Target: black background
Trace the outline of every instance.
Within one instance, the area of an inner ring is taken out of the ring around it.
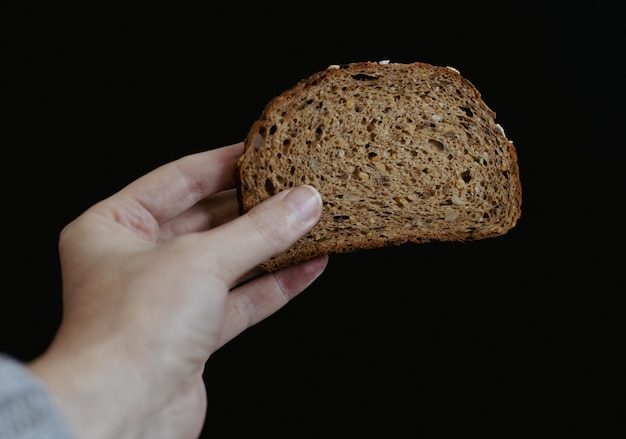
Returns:
[[[506,438],[518,433],[550,432],[559,435],[606,426],[619,409],[602,403],[616,390],[609,378],[623,344],[616,334],[620,323],[616,301],[623,292],[624,167],[623,104],[624,15],[615,3],[550,1],[535,6],[526,2],[486,3],[366,3],[228,4],[217,8],[155,7],[27,7],[15,13],[6,44],[5,88],[3,202],[5,290],[1,299],[0,349],[26,361],[43,352],[59,324],[61,286],[56,245],[60,229],[86,208],[159,165],[184,155],[241,141],[268,100],[306,76],[329,65],[363,60],[420,61],[455,67],[476,85],[517,147],[523,186],[523,214],[516,228],[504,237],[480,242],[413,245],[332,256],[327,270],[308,290],[276,314],[241,335],[212,356],[205,369],[209,403],[205,437],[235,437],[270,434],[274,437],[324,437],[338,433],[447,438],[451,432]]]

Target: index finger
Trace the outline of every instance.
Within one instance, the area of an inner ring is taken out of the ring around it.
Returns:
[[[236,183],[236,167],[237,161],[243,152],[243,142],[203,152],[189,155],[159,167],[131,183],[114,195],[120,201],[130,201],[138,204],[152,215],[158,223],[162,223],[176,216],[210,195],[234,187]]]

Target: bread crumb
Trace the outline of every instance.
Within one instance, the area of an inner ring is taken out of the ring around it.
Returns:
[[[446,66],[446,68],[447,68],[459,74],[460,74],[460,71],[457,69],[451,66]]]

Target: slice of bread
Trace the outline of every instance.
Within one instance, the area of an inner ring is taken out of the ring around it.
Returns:
[[[359,62],[332,66],[301,81],[269,102],[245,139],[245,150],[238,163],[238,194],[242,213],[282,190],[304,184],[313,185],[323,198],[323,214],[315,227],[287,251],[261,264],[267,271],[274,271],[316,256],[407,243],[425,243],[431,241],[470,241],[503,235],[515,226],[521,214],[521,184],[516,150],[473,84],[452,68],[420,63]]]

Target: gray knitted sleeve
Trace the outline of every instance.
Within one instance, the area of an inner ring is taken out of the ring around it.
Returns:
[[[21,363],[15,359],[0,353],[0,439],[75,439],[41,381],[35,376]]]

